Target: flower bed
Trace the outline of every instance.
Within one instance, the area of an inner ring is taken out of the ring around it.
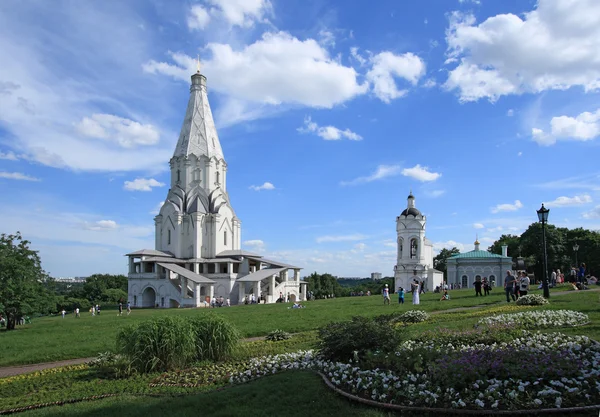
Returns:
[[[478,321],[477,325],[504,325],[526,329],[548,328],[555,327],[570,327],[583,325],[589,323],[589,316],[580,312],[569,310],[543,310],[541,311],[530,311],[508,314],[500,314],[483,318]]]
[[[486,410],[508,410],[577,407],[600,404],[600,345],[586,337],[523,332],[522,336],[509,342],[477,345],[441,344],[434,341],[422,342],[409,341],[402,344],[396,353],[398,357],[407,358],[428,351],[438,359],[429,361],[429,367],[420,372],[412,371],[402,372],[384,371],[380,369],[362,369],[354,364],[323,360],[312,351],[302,351],[295,353],[258,358],[250,361],[247,369],[231,376],[230,382],[237,383],[286,370],[310,369],[324,373],[336,387],[354,395],[379,402],[416,407]],[[522,354],[534,362],[519,360]],[[509,362],[510,370],[504,366],[504,361]],[[519,367],[528,368],[515,373]]]
[[[524,306],[531,306],[544,305],[549,303],[547,299],[542,296],[538,294],[527,294],[529,295],[520,296],[516,302],[517,305]]]

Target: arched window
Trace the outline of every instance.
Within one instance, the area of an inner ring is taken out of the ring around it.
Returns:
[[[495,282],[496,278],[495,275],[490,275],[488,279],[490,283],[493,281]]]
[[[463,275],[461,279],[461,284],[463,288],[466,288],[468,285],[468,277],[467,275]]]
[[[181,173],[179,169],[177,171],[177,182],[180,182],[181,179],[180,176]]]
[[[404,239],[400,238],[398,240],[398,258],[400,258],[401,259],[403,255],[403,240]]]
[[[199,183],[200,179],[201,171],[200,169],[195,169],[194,172],[194,181],[198,181]]]
[[[417,239],[413,239],[415,238],[411,239],[410,256],[411,259],[416,259],[417,257]]]
[[[224,231],[224,245],[227,246],[227,231]]]
[[[220,182],[220,173],[218,172],[216,172],[216,184],[219,184]]]
[[[171,231],[169,228],[168,233],[168,240],[167,244],[170,245],[171,243]]]

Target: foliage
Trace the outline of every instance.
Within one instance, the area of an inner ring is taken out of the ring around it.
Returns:
[[[504,234],[488,248],[488,251],[495,254],[501,254],[503,245],[507,245],[507,250],[508,256],[512,257],[515,262],[517,257],[521,256],[522,250],[519,236],[510,234]]]
[[[336,279],[342,288],[342,296],[349,296],[352,292],[357,293],[361,292],[366,293],[369,291],[373,294],[377,295],[381,294],[386,283],[392,292],[395,286],[393,277],[385,277],[378,280],[367,278],[362,279],[342,278]]]
[[[327,273],[323,274],[318,274],[315,272],[308,277],[304,279],[308,281],[308,290],[311,291],[316,298],[329,298],[333,295],[337,297],[341,296],[343,292],[341,287],[336,278],[330,274]]]
[[[286,340],[291,338],[290,334],[282,330],[277,329],[269,333],[265,338],[265,340],[274,342],[275,341],[279,341]]]
[[[424,322],[430,318],[430,315],[424,311],[420,310],[410,310],[403,312],[395,312],[390,314],[380,315],[375,317],[374,320],[381,323],[394,324],[403,323],[403,324]]]
[[[196,347],[196,360],[210,360],[215,361],[222,360],[228,356],[234,350],[240,339],[240,334],[236,327],[229,321],[219,315],[213,314],[207,314],[190,319],[189,324],[194,335]]]
[[[522,296],[517,299],[516,304],[522,306],[535,306],[544,305],[549,303],[549,301],[541,295],[537,294],[527,294],[529,295]]]
[[[567,310],[543,310],[539,311],[529,311],[507,314],[499,314],[484,318],[478,321],[477,325],[497,325],[499,324],[524,329],[528,329],[577,326],[583,325],[589,323],[590,319],[586,314],[577,311]]]
[[[97,357],[88,362],[88,366],[96,369],[100,378],[121,378],[129,376],[133,373],[133,369],[131,368],[129,360],[123,355],[110,352],[99,353]]]
[[[73,311],[77,308],[80,308],[80,312],[84,312],[90,309],[92,305],[88,299],[82,298],[62,297],[57,300],[57,306],[59,310],[62,310],[63,308],[68,311]]]
[[[87,278],[83,288],[84,296],[92,302],[118,302],[120,298],[126,299],[128,287],[127,277],[124,275],[98,274],[94,274]],[[119,290],[122,292],[109,291],[111,290]]]
[[[161,317],[127,326],[119,330],[116,338],[118,351],[128,358],[131,368],[139,372],[144,373],[183,368],[190,365],[197,358],[197,334],[188,321],[181,317],[176,316],[172,317]]]
[[[375,321],[375,320],[363,317],[353,317],[351,321],[331,323],[319,329],[319,335],[320,341],[318,345],[321,353],[325,358],[339,360],[351,360],[352,358],[364,356],[368,350],[379,350],[387,352],[392,351],[398,344],[400,340],[399,335],[389,324]]]
[[[215,385],[219,385],[227,383],[232,375],[248,367],[248,364],[244,362],[229,362],[225,363],[210,363],[200,366],[192,368],[167,372],[152,380],[150,384],[163,385],[198,386]]]
[[[53,309],[54,297],[46,290],[44,283],[47,277],[41,266],[41,262],[37,252],[30,249],[30,242],[24,239],[18,231],[15,235],[0,234],[0,313],[6,316],[6,330],[13,330],[18,319],[23,316],[38,313],[46,313]]]
[[[433,258],[433,264],[435,269],[444,273],[444,281],[448,280],[447,279],[447,259],[452,256],[460,254],[460,250],[454,246],[451,250],[443,248],[438,255]]]

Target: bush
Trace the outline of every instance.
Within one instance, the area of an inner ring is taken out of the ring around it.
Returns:
[[[290,334],[282,330],[277,329],[269,333],[265,338],[265,340],[275,342],[275,341],[279,341],[286,340],[291,338]]]
[[[192,363],[197,358],[196,341],[197,334],[189,322],[180,317],[161,317],[127,326],[119,330],[117,334],[117,349],[129,359],[131,368],[143,373],[182,368]]]
[[[400,336],[388,323],[384,323],[363,317],[353,317],[351,321],[331,323],[319,329],[319,336],[320,340],[318,345],[321,355],[328,359],[339,361],[346,361],[363,357],[368,351],[375,350],[386,352],[391,352],[396,348],[400,341]]]
[[[112,352],[105,352],[99,354],[97,357],[90,361],[87,365],[97,370],[99,378],[121,378],[130,376],[133,370],[130,366],[130,363],[124,355],[116,354]]]
[[[195,335],[196,355],[196,360],[207,360],[218,361],[223,359],[230,355],[240,340],[240,334],[236,327],[220,315],[212,314],[207,314],[193,318],[190,322],[192,328]]]
[[[538,294],[527,294],[529,295],[522,296],[517,299],[516,304],[518,305],[533,306],[544,305],[549,303],[547,299],[542,296]]]
[[[420,310],[410,310],[405,312],[399,313],[399,312],[383,315],[377,316],[373,319],[380,323],[396,324],[399,323],[417,323],[426,321],[430,318],[429,314],[424,311]]]

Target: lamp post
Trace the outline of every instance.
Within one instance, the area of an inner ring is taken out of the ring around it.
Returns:
[[[546,299],[550,297],[548,282],[547,256],[546,245],[546,238],[545,229],[548,218],[548,215],[550,210],[545,208],[542,203],[541,209],[537,210],[538,218],[542,225],[543,254],[543,295]]]
[[[577,255],[579,247],[579,246],[576,241],[575,244],[573,246],[573,250],[575,253],[575,267],[578,268],[578,260]]]

